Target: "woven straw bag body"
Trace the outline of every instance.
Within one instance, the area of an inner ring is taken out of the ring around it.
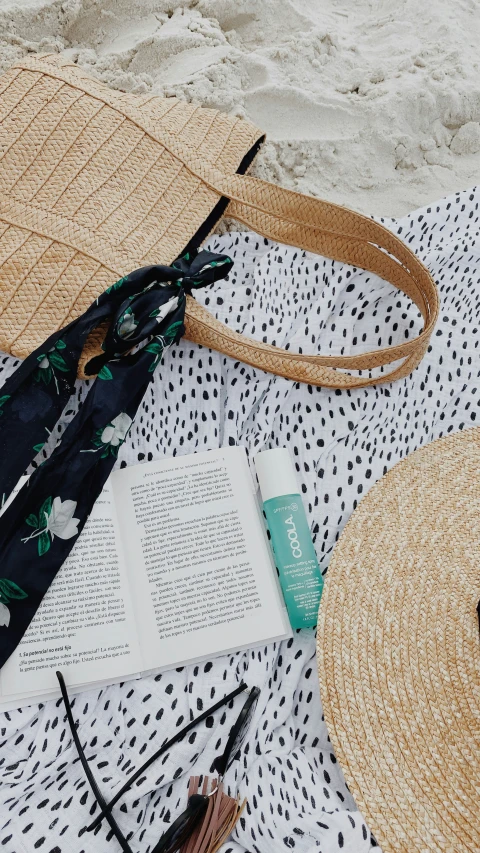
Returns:
[[[427,270],[406,245],[379,224],[347,209],[287,190],[243,174],[265,136],[249,122],[174,99],[132,95],[114,91],[56,54],[21,60],[0,79],[0,349],[23,359],[47,337],[85,311],[98,294],[134,268],[157,263],[169,264],[189,246],[199,246],[224,213],[270,238],[375,272],[407,294],[422,312],[424,328],[418,337],[387,349],[350,357],[308,356],[289,352],[246,338],[225,326],[189,296],[187,300],[186,337],[252,365],[296,380],[333,387],[356,387],[406,376],[423,357],[438,313],[438,293]],[[82,358],[82,375],[89,375],[88,360],[97,354],[105,331],[100,329],[90,337]],[[379,379],[367,375],[371,369],[403,360]],[[368,371],[364,376],[349,375],[350,370]]]

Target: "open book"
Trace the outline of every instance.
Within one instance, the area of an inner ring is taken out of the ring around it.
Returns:
[[[171,668],[230,651],[291,636],[291,632],[244,447],[230,447],[116,470],[110,477],[71,553],[54,580],[20,644],[0,672],[0,710],[58,697],[56,670],[60,668],[70,688],[81,689],[136,677],[148,671]]]

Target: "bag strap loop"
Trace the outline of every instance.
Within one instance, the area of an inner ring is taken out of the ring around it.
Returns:
[[[424,328],[416,338],[390,347],[353,356],[310,356],[291,352],[246,338],[217,321],[212,322],[211,314],[201,306],[187,302],[186,336],[210,348],[221,335],[223,353],[262,369],[295,380],[328,387],[347,388],[362,387],[401,378],[411,373],[423,357],[438,316],[439,302],[436,286],[428,270],[403,241],[379,223],[343,207],[279,187],[251,176],[234,175],[223,179],[217,189],[231,199],[227,211],[228,215],[269,239],[297,247],[371,272],[393,284],[413,301],[423,316]],[[405,361],[379,377],[351,376],[341,370],[369,370],[391,364],[401,359]]]

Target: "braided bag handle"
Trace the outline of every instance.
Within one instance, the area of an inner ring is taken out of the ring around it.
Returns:
[[[410,374],[423,358],[438,316],[439,300],[435,284],[427,269],[404,242],[379,223],[343,207],[279,187],[251,176],[235,175],[215,182],[215,188],[230,199],[227,214],[265,237],[370,271],[393,284],[413,301],[423,315],[424,327],[417,337],[394,346],[353,356],[312,356],[295,353],[244,337],[216,319],[192,298],[188,298],[186,321],[186,337],[255,367],[296,381],[336,388],[356,388],[395,380]],[[341,371],[370,370],[402,359],[402,363],[380,377],[354,376]]]

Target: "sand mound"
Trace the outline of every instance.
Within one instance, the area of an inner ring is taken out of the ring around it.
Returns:
[[[269,0],[192,0],[184,5],[173,0],[49,0],[0,0],[0,66],[4,68],[28,52],[63,51],[113,86],[131,91],[174,95],[250,118],[266,131],[269,138],[254,167],[258,175],[370,213],[397,216],[443,194],[473,185],[480,167],[480,76],[477,54],[480,20],[476,0],[439,0],[434,4],[422,4],[415,0]]]

